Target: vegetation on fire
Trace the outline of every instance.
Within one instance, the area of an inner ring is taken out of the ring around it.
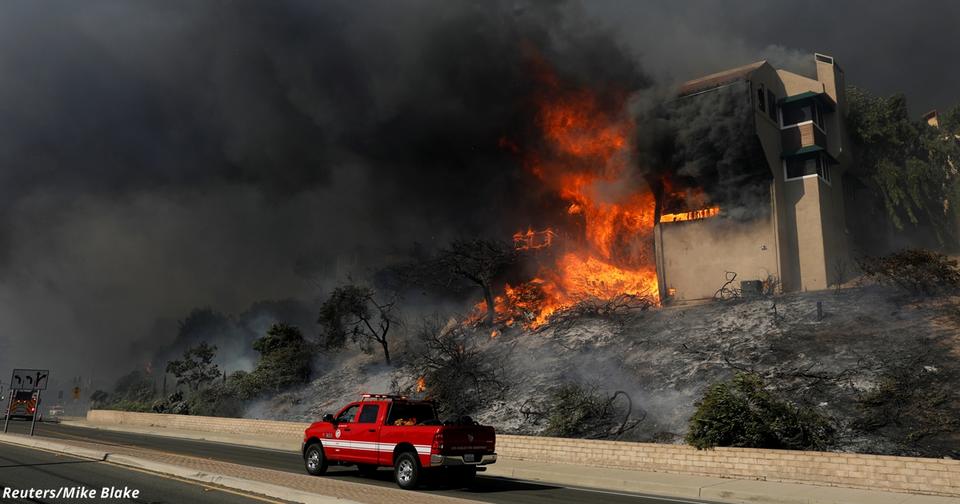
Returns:
[[[455,319],[444,320],[438,314],[424,318],[416,335],[419,345],[414,367],[422,378],[427,397],[435,401],[441,415],[456,417],[473,414],[488,402],[502,399],[508,388],[507,379],[500,363],[502,356],[479,345],[479,338],[488,337]]]

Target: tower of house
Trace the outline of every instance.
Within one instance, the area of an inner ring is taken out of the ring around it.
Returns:
[[[744,91],[736,95],[753,109],[746,118],[765,159],[757,169],[769,171],[769,200],[757,203],[767,206],[754,218],[726,219],[723,210],[716,217],[676,222],[659,222],[655,233],[658,271],[662,292],[674,294],[677,299],[710,298],[726,280],[729,272],[737,272],[737,281],[771,282],[784,291],[820,290],[841,281],[850,262],[844,214],[842,175],[851,162],[843,117],[846,109],[844,73],[831,56],[817,53],[815,57],[816,76],[807,76],[775,68],[765,60],[686,82],[679,91],[680,100],[711,100],[721,96],[721,91],[733,86]]]

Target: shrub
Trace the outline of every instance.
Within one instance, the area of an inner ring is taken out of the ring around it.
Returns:
[[[632,405],[625,393],[619,392],[609,395],[599,391],[593,387],[585,387],[579,384],[570,383],[561,385],[550,392],[545,402],[547,424],[544,434],[548,436],[580,438],[601,438],[618,437],[625,432],[637,426],[644,418],[630,420]],[[624,400],[616,401],[621,395]]]
[[[873,278],[880,283],[894,285],[915,294],[931,295],[956,291],[960,286],[960,272],[957,268],[957,262],[942,254],[924,249],[909,249],[885,256],[861,258],[858,262],[860,268],[866,276]]]
[[[829,421],[812,409],[796,406],[776,397],[766,389],[762,380],[754,374],[738,373],[732,380],[711,385],[701,400],[696,403],[697,408],[689,423],[689,429],[686,439],[687,443],[701,449],[722,446],[766,448],[822,450],[832,442],[834,430]]]
[[[104,406],[103,409],[136,412],[152,412],[152,404],[148,402],[124,400],[120,400]]]
[[[437,317],[426,319],[417,335],[424,349],[417,364],[425,384],[428,397],[435,401],[441,415],[458,417],[475,413],[481,406],[493,400],[501,398],[506,388],[494,355],[489,351],[481,348],[478,339],[487,337],[485,331],[478,333],[459,323],[445,324]]]
[[[244,409],[244,402],[234,393],[229,384],[216,384],[199,391],[191,395],[187,402],[187,407],[190,415],[225,417],[241,417]]]

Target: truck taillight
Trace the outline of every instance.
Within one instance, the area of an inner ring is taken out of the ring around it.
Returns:
[[[433,441],[431,447],[431,454],[440,454],[444,448],[444,440],[442,431],[437,431],[434,436]]]

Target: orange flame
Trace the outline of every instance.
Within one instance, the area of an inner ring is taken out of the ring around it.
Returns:
[[[420,376],[417,380],[416,390],[417,394],[422,392],[426,389],[426,385],[425,378],[424,376]]]
[[[525,232],[518,232],[513,235],[514,247],[517,250],[532,250],[549,247],[551,246],[555,235],[552,229],[548,229],[541,231],[536,231],[529,229]]]
[[[660,218],[659,223],[667,223],[687,221],[705,219],[719,215],[720,211],[720,207],[711,207],[687,212],[663,214]]]
[[[539,112],[537,122],[543,134],[543,145],[535,152],[524,151],[526,167],[548,188],[566,202],[563,218],[577,220],[575,236],[568,240],[565,233],[563,252],[558,253],[552,265],[543,266],[535,278],[521,285],[507,285],[504,294],[495,299],[499,321],[510,326],[517,321],[534,328],[542,325],[557,311],[588,298],[608,299],[621,294],[646,295],[659,302],[659,296],[652,237],[656,204],[653,192],[630,171],[630,139],[635,127],[625,112],[626,96],[610,98],[604,102],[588,90],[573,90],[562,88],[557,77],[551,71],[540,68],[542,88],[537,100]],[[513,235],[517,250],[534,250],[550,246],[555,235],[553,229],[537,232],[530,229]]]

